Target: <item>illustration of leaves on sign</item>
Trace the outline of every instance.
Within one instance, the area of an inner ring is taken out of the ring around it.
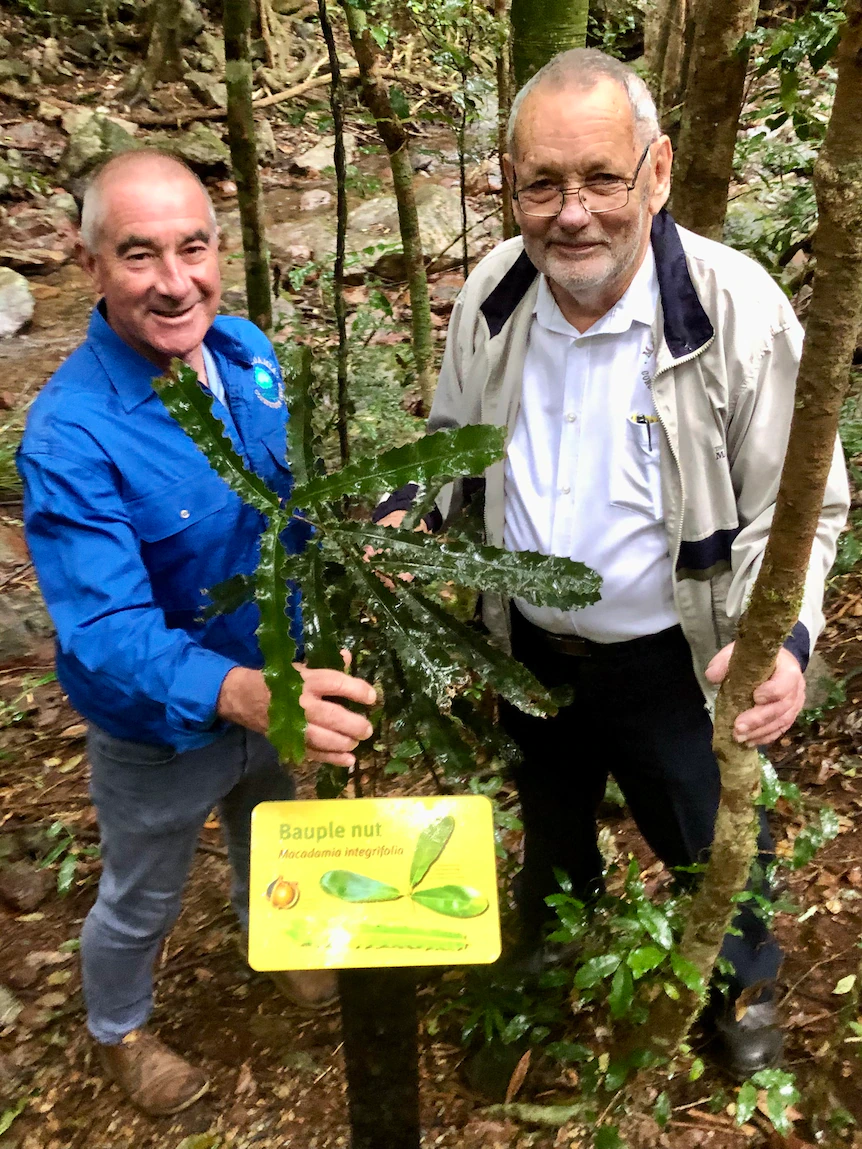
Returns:
[[[438,914],[464,919],[479,916],[488,909],[488,898],[480,891],[468,886],[453,884],[422,890],[416,888],[423,880],[443,852],[455,828],[455,819],[450,815],[444,815],[424,828],[420,833],[414,852],[409,876],[410,890],[406,895],[395,887],[366,876],[345,870],[329,870],[320,878],[320,885],[325,892],[344,901],[358,903],[398,900],[406,896],[414,902]]]
[[[477,749],[511,758],[515,748],[481,707],[482,697],[490,689],[528,714],[554,714],[565,697],[545,688],[526,668],[497,649],[473,627],[443,607],[435,587],[460,587],[525,598],[535,603],[574,611],[598,600],[600,577],[582,564],[562,558],[511,552],[451,536],[440,537],[377,526],[345,516],[346,498],[372,506],[394,488],[412,483],[416,493],[411,519],[432,507],[442,486],[462,476],[479,476],[505,455],[505,428],[476,426],[437,433],[327,474],[320,463],[312,427],[311,352],[296,346],[287,350],[284,379],[290,417],[282,461],[284,490],[276,494],[238,456],[193,370],[178,360],[154,386],[165,405],[224,481],[265,519],[258,567],[209,590],[207,614],[231,612],[253,598],[260,609],[258,635],[270,697],[268,736],[284,759],[298,762],[304,755],[305,714],[300,703],[302,680],[294,665],[298,651],[288,623],[289,595],[301,588],[304,658],[309,667],[342,667],[341,648],[354,651],[354,672],[382,685],[382,708],[400,739],[413,741],[446,772],[474,773]],[[318,775],[318,796],[336,797],[347,783],[347,769],[324,765]],[[445,826],[439,826],[440,841],[425,841],[410,881],[416,885],[445,845]],[[287,553],[283,535],[291,520],[308,541],[302,554]],[[440,896],[439,904],[467,906]],[[396,577],[404,572],[412,576],[410,583]]]

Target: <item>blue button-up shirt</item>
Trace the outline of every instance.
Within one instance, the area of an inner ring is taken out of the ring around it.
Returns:
[[[202,620],[208,589],[234,575],[255,572],[265,518],[234,494],[168,412],[150,384],[159,370],[119,338],[96,308],[84,343],[61,366],[32,405],[18,459],[25,490],[24,513],[27,538],[45,600],[57,631],[57,674],[72,703],[83,715],[116,737],[189,749],[208,744],[224,730],[214,711],[222,681],[233,666],[261,667],[262,661],[255,635],[259,613],[252,602],[230,614]],[[286,410],[278,364],[268,339],[244,319],[218,317],[205,338],[225,388],[229,408],[228,431],[245,464],[286,499],[292,479],[285,458]],[[308,530],[294,521],[282,537],[294,553],[303,547]]]

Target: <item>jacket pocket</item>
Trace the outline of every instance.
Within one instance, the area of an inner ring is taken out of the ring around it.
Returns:
[[[626,420],[624,432],[618,436],[612,468],[610,484],[611,505],[637,512],[653,520],[662,519],[662,509],[660,479],[660,450],[661,428],[655,417],[630,415]]]
[[[146,543],[157,543],[189,529],[225,507],[231,495],[229,488],[214,472],[185,479],[127,505],[127,510],[137,535]]]

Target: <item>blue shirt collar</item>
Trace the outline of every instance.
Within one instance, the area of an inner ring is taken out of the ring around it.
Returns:
[[[109,325],[104,313],[104,301],[100,300],[91,315],[86,339],[109,378],[125,411],[130,412],[153,395],[152,380],[161,373],[158,367],[127,344]],[[250,353],[243,344],[223,329],[220,317],[217,317],[205,337],[205,343],[211,352],[220,353],[228,360],[246,367],[253,365]]]

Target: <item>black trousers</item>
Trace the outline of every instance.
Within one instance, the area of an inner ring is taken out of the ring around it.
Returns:
[[[601,889],[602,861],[597,845],[595,816],[610,773],[616,779],[637,825],[655,854],[670,868],[705,861],[711,845],[720,793],[720,773],[711,747],[712,725],[692,666],[690,649],[679,627],[619,644],[591,644],[587,658],[560,653],[550,647],[544,635],[513,608],[513,653],[547,686],[573,685],[575,701],[549,720],[532,717],[502,702],[502,723],[524,755],[514,774],[520,798],[525,835],[525,857],[515,890],[525,935],[535,937],[553,916],[543,899],[559,890],[553,869],[567,873],[576,896],[587,898]],[[730,992],[775,979],[782,955],[777,943],[759,918],[744,904],[733,923],[742,933],[725,937],[722,952],[735,969]],[[772,843],[762,810],[758,844],[764,866],[772,855]]]

